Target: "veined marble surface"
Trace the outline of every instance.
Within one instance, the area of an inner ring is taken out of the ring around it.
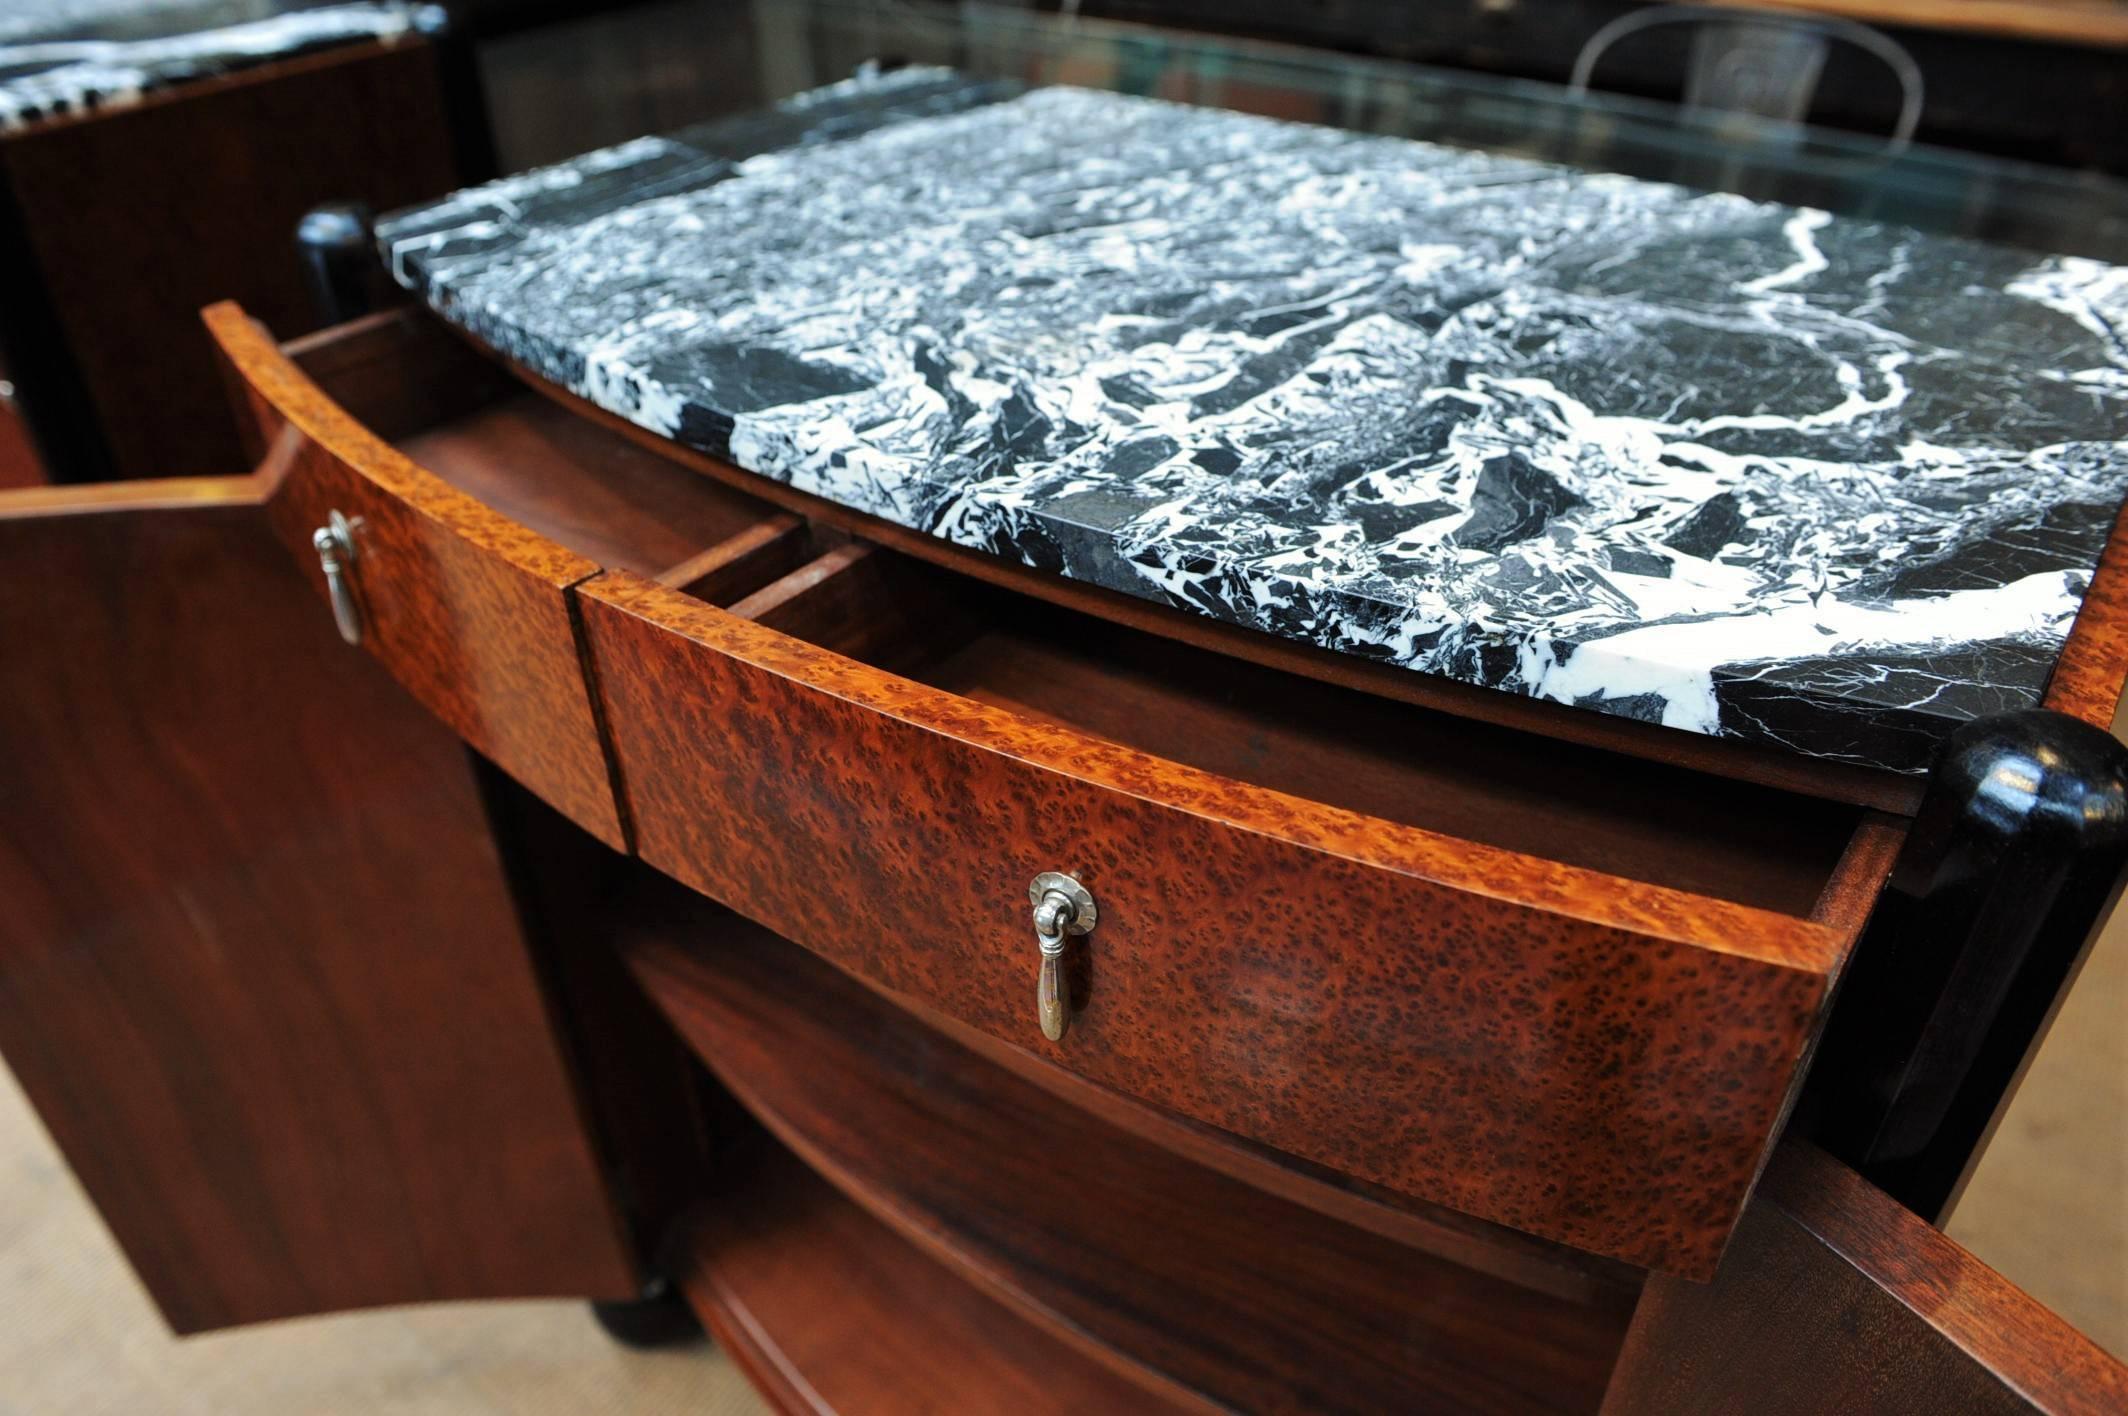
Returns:
[[[398,0],[362,0],[358,3],[292,3],[288,0],[25,0],[0,17],[0,132],[59,115],[126,105],[157,89],[320,48],[363,40],[391,40],[442,20],[437,7]]]
[[[821,90],[765,115],[629,144],[469,191],[382,222],[379,241],[396,277],[504,354],[637,424],[858,510],[1044,569],[1413,671],[1833,759],[1917,772],[1958,721],[2038,701],[2128,485],[2128,270],[1521,160],[1071,88],[1021,90],[921,69]]]

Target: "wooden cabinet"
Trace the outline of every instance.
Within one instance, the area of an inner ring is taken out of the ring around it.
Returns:
[[[14,386],[5,364],[0,362],[0,489],[40,485],[49,479],[20,406],[14,395]]]
[[[610,1297],[629,1275],[611,1218],[627,1206],[591,1137],[703,1126],[720,1154],[667,1267],[768,1392],[787,1409],[903,1410],[922,1405],[922,1367],[969,1346],[964,1389],[1017,1409],[1484,1410],[1779,1408],[1860,1387],[1763,1391],[1729,1381],[1732,1368],[1777,1388],[1783,1340],[1865,1374],[1883,1332],[1916,1374],[1963,1361],[2011,1397],[2042,1408],[2104,1398],[2121,1369],[2055,1323],[2055,1388],[1982,1342],[1984,1321],[1890,1323],[1920,1274],[1955,1271],[1961,1297],[2023,1332],[2052,1320],[1833,1161],[1779,1139],[1838,983],[1907,836],[1906,817],[1791,782],[1742,780],[1383,696],[1305,659],[1230,652],[1228,637],[1008,575],[623,434],[409,313],[382,314],[282,349],[233,306],[209,314],[262,463],[254,479],[127,501],[138,535],[233,516],[248,540],[187,595],[312,584],[254,612],[300,647],[274,651],[272,682],[144,660],[195,713],[233,714],[213,756],[58,768],[8,761],[43,813],[95,825],[71,798],[138,773],[215,804],[256,739],[328,730],[456,804],[387,859],[360,832],[344,849],[345,913],[320,917],[334,879],[261,889],[251,927],[281,918],[319,961],[371,934],[453,940],[440,961],[410,944],[313,997],[309,974],[260,973],[260,994],[203,986],[187,1036],[266,1050],[253,1016],[272,997],[310,1018],[407,1016],[414,1048],[455,1008],[488,1010],[442,1057],[473,1070],[466,1122],[420,1086],[374,1103],[420,1174],[478,1146],[508,1202],[463,1222],[469,1247],[508,1227],[526,1259],[451,1272],[427,1296],[555,1290]],[[185,875],[161,868],[98,876],[98,897],[163,900],[169,921],[42,913],[0,978],[0,1040],[85,1176],[123,1147],[166,1144],[111,1077],[69,1092],[52,1061],[91,1039],[41,1022],[88,984],[26,966],[84,928],[145,948],[182,929]],[[536,954],[516,931],[496,854],[436,745],[455,736],[527,789],[488,801],[531,931],[619,965],[720,1084],[706,1112],[669,1098],[648,1118],[613,1029],[548,1027]],[[215,1177],[295,1192],[342,1140],[323,1117],[287,1128],[274,1165],[232,1144],[215,1172],[171,1170],[172,1206]],[[1098,914],[1060,953],[1069,1024],[1051,1038],[1039,1018],[1035,879],[1070,875]],[[120,614],[118,579],[161,586],[195,568],[114,545],[52,564],[47,581],[87,614]],[[1808,1323],[1773,1301],[1805,1233],[1828,1245],[1853,1322]],[[309,830],[362,816],[379,780],[344,761],[308,780]],[[172,1268],[152,1283],[182,1327],[296,1309],[287,1295],[216,1306]],[[90,1187],[147,1273],[164,1228],[113,1173]],[[49,500],[0,521],[51,558],[97,521]],[[344,1087],[388,1087],[404,1068],[354,1025],[352,1051],[311,1064]],[[105,848],[75,825],[39,838],[20,814],[8,829],[50,853],[24,880]],[[337,605],[313,537],[336,513],[353,531]],[[132,1075],[195,1077],[175,1037],[149,1034]],[[158,953],[163,987],[217,977],[214,960]],[[312,1306],[384,1299],[390,1274],[320,1291]],[[150,694],[101,724],[135,756]],[[223,805],[227,860],[270,825]],[[1981,1388],[1896,1375],[1872,1400]],[[468,1197],[444,1189],[411,1196],[423,1221]],[[441,877],[462,886],[446,903],[391,883]],[[232,1126],[279,1103],[246,1095],[220,1115]],[[13,740],[61,731],[46,698],[39,718]],[[56,638],[34,663],[63,677]]]

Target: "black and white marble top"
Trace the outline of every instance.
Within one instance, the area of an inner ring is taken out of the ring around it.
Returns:
[[[126,105],[155,90],[316,49],[363,40],[392,40],[442,23],[442,12],[434,6],[393,0],[319,4],[317,0],[15,0],[0,17],[0,132],[59,115]]]
[[[2128,270],[1529,161],[1063,87],[1027,91],[921,69],[821,90],[765,115],[617,147],[401,213],[378,228],[391,269],[446,316],[536,372],[645,427],[863,512],[1068,576],[1427,674],[1834,759],[1916,771],[1958,721],[2038,701],[2128,484]]]

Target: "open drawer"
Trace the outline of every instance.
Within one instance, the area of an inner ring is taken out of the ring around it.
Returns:
[[[600,839],[625,848],[625,831],[584,673],[568,588],[608,566],[655,573],[751,528],[795,526],[795,519],[679,468],[534,396],[433,321],[411,311],[372,316],[283,347],[236,306],[223,303],[206,314],[271,479],[270,519],[351,639],[373,654],[418,700],[469,743]]]
[[[579,585],[585,634],[641,858],[889,991],[1119,1091],[1398,1193],[1659,1270],[1709,1275],[1765,1156],[1838,972],[1901,837],[1895,822],[1856,809],[1690,774],[1370,697],[1145,635],[853,542],[797,568],[726,574],[694,594],[621,571]],[[1039,1028],[1030,882],[1046,871],[1071,875],[1091,893],[1099,921],[1066,955],[1071,1025],[1054,1043]]]

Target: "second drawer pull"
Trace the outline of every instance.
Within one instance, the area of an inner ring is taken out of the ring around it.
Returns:
[[[314,530],[313,545],[319,558],[336,626],[343,640],[350,645],[359,645],[363,636],[362,618],[353,583],[353,566],[357,553],[355,535],[360,520],[351,521],[335,509],[329,513],[328,524]]]
[[[1073,877],[1056,872],[1044,872],[1036,876],[1029,888],[1040,959],[1037,990],[1038,1021],[1045,1037],[1052,1041],[1061,1040],[1069,1026],[1071,1011],[1068,982],[1063,975],[1063,957],[1068,937],[1089,934],[1098,919],[1092,895]]]

